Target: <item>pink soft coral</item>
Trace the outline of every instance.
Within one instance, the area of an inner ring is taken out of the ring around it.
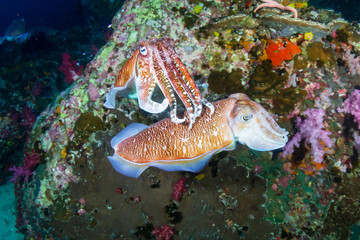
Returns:
[[[179,201],[183,194],[184,193],[188,190],[186,188],[186,184],[187,178],[185,177],[181,177],[173,186],[173,191],[172,195],[175,201]]]
[[[347,64],[348,68],[348,71],[351,76],[360,75],[360,56],[356,56],[355,54],[352,54],[350,50],[347,50],[343,56],[343,60],[345,60]]]
[[[156,238],[158,240],[168,240],[172,239],[175,233],[174,228],[168,225],[163,225],[161,226],[156,226],[152,232],[152,233]]]
[[[36,116],[32,111],[30,107],[26,105],[22,110],[23,119],[20,123],[20,125],[25,127],[32,128],[36,120]]]
[[[82,74],[83,66],[78,64],[76,60],[71,60],[71,56],[69,53],[65,52],[62,55],[62,63],[59,67],[59,71],[63,72],[65,76],[65,79],[66,83],[72,83],[78,79],[81,75]]]
[[[313,155],[313,160],[318,163],[320,163],[323,161],[324,151],[324,146],[331,148],[333,143],[329,136],[332,133],[324,129],[325,127],[323,122],[323,118],[325,114],[324,109],[309,109],[304,112],[305,117],[306,115],[308,119],[302,120],[299,116],[297,119],[297,127],[298,131],[293,137],[286,145],[284,148],[283,156],[287,156],[291,155],[294,151],[294,147],[300,147],[300,142],[305,138],[305,145],[311,145],[311,151]]]
[[[20,166],[14,166],[8,169],[13,172],[14,172],[13,176],[10,180],[11,182],[16,183],[20,177],[24,177],[24,181],[27,182],[29,178],[33,173],[36,167],[39,163],[39,161],[40,155],[34,152],[36,151],[33,150],[29,153],[25,152],[25,158],[23,164]]]
[[[350,114],[354,116],[354,120],[358,125],[359,130],[360,128],[360,90],[355,89],[351,94],[350,94],[344,102],[343,107],[343,108],[338,107],[337,110],[339,112],[343,112],[347,114]]]

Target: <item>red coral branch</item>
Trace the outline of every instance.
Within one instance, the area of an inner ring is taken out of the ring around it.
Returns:
[[[65,79],[66,83],[72,83],[80,77],[82,73],[83,67],[83,66],[78,64],[77,61],[73,60],[71,60],[71,56],[69,53],[65,52],[62,55],[62,65],[59,66],[59,71],[63,72],[65,76]]]
[[[185,177],[181,177],[173,186],[173,191],[172,195],[175,201],[179,201],[183,194],[184,193],[188,190],[186,188],[186,184],[187,178]]]
[[[39,163],[40,154],[35,153],[34,148],[30,153],[26,152],[25,151],[25,156],[23,164],[20,166],[14,166],[8,169],[13,172],[14,172],[13,176],[10,180],[11,182],[16,183],[20,177],[24,177],[24,181],[27,182],[28,182],[29,177],[32,175],[36,168]]]
[[[161,226],[156,226],[152,232],[152,233],[156,238],[158,240],[171,240],[173,237],[175,233],[174,228],[168,225],[163,225]]]

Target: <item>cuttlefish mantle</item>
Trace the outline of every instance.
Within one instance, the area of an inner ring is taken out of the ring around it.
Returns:
[[[251,100],[244,94],[232,94],[229,98],[222,100],[213,103],[215,110],[211,115],[211,109],[206,109],[193,125],[190,130],[185,123],[175,124],[169,117],[150,126],[136,123],[131,124],[112,139],[111,145],[115,151],[114,156],[107,156],[115,170],[124,175],[136,178],[145,170],[149,167],[156,167],[168,171],[182,171],[197,172],[201,170],[212,156],[220,151],[226,151],[233,150],[237,141],[257,151],[268,151],[281,148],[285,145],[288,140],[287,136],[288,132],[279,126],[267,111],[259,104]]]

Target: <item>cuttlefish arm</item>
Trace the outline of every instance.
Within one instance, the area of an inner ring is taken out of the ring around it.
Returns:
[[[124,96],[134,98],[138,98],[140,108],[150,113],[158,113],[163,112],[169,105],[170,111],[170,118],[175,123],[180,123],[184,122],[186,118],[178,118],[177,114],[178,102],[176,96],[178,96],[185,108],[187,113],[186,117],[190,120],[187,127],[191,128],[197,117],[200,116],[203,108],[202,104],[214,111],[213,105],[201,96],[200,92],[194,81],[191,77],[184,64],[174,49],[174,42],[168,37],[141,42],[138,49],[134,53],[126,62],[119,72],[116,79],[115,84],[107,96],[104,106],[108,108],[115,108],[116,96],[119,93]],[[165,98],[161,103],[157,102],[152,99],[155,87],[157,85]]]
[[[212,115],[210,109],[206,108],[190,130],[186,123],[180,124],[176,124],[168,118],[149,126],[141,124],[132,124],[127,127],[111,140],[111,145],[115,151],[114,155],[108,157],[115,170],[124,175],[136,178],[145,170],[149,167],[156,167],[168,171],[184,171],[197,172],[201,170],[212,156],[220,151],[226,151],[233,150],[237,141],[259,151],[267,151],[283,147],[287,141],[287,131],[279,127],[273,118],[258,103],[251,101],[245,94],[233,94],[229,98],[212,103],[216,109]]]
[[[118,94],[128,98],[135,99],[137,98],[139,103],[140,108],[148,112],[156,114],[162,112],[167,108],[169,104],[168,99],[165,98],[162,103],[158,103],[152,100],[151,97],[156,84],[155,80],[152,76],[150,72],[146,71],[139,71],[139,69],[147,68],[143,62],[139,63],[138,59],[140,51],[138,48],[129,59],[128,59],[120,70],[116,78],[114,86],[107,95],[104,105],[107,108],[112,109],[116,109],[116,98]]]

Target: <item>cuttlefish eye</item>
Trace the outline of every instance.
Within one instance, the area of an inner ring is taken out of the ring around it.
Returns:
[[[253,115],[249,113],[250,114],[244,114],[239,116],[240,121],[244,123],[246,123],[250,121],[253,117]]]
[[[143,55],[147,55],[147,50],[145,46],[140,46],[139,49],[141,54]]]

